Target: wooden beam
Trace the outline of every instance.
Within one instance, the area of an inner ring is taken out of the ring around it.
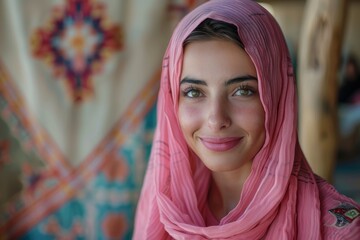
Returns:
[[[347,0],[308,0],[305,7],[304,18],[299,48],[299,61],[298,76],[300,112],[299,111],[300,141],[305,154],[314,172],[331,182],[336,159],[338,142],[337,119],[337,111],[338,71],[345,24],[345,18],[348,4]]]

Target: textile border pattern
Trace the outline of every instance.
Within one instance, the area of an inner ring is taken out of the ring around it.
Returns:
[[[45,187],[48,185],[39,183],[42,187],[37,189],[36,196],[27,189],[6,205],[5,212],[0,215],[0,236],[12,239],[22,235],[46,216],[52,213],[67,201],[74,197],[79,189],[83,188],[99,171],[109,161],[108,154],[112,151],[122,145],[128,137],[137,127],[141,120],[144,116],[154,104],[156,100],[160,75],[160,71],[157,71],[154,75],[142,89],[136,98],[129,106],[123,115],[115,125],[89,156],[77,168],[72,168],[67,164],[65,159],[44,129],[39,126],[26,110],[25,104],[4,65],[0,61],[0,103],[3,109],[2,116],[7,122],[17,138],[24,140],[24,149],[33,148],[47,164],[50,170],[58,169],[57,174],[53,175],[51,180],[57,184],[50,184],[51,187]]]

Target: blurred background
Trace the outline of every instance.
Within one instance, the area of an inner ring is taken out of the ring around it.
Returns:
[[[299,87],[299,93],[300,115],[299,119],[301,143],[314,171],[334,184],[337,189],[344,194],[351,197],[360,203],[360,78],[360,67],[359,63],[360,51],[360,1],[355,0],[345,1],[312,1],[290,0],[286,1],[276,0],[260,1],[276,18],[284,33],[292,58]],[[313,69],[304,66],[310,61],[308,56],[320,54],[309,45],[317,43],[314,42],[319,41],[317,48],[326,48],[322,51],[329,51],[328,57],[334,59],[334,63],[317,67],[321,69],[328,69],[329,74],[312,74]],[[326,128],[330,120],[332,123],[327,128],[329,138],[336,138],[326,147],[319,145],[322,139],[315,134],[321,127]],[[327,121],[316,112],[323,110],[313,106],[320,105],[320,101],[326,101],[334,107],[333,113],[322,113],[332,118]],[[331,35],[316,39],[316,34],[322,31],[333,31],[332,41],[336,44],[328,44],[327,40]],[[323,94],[325,88],[329,93],[321,100],[319,95]],[[316,24],[319,19],[326,23]],[[329,30],[333,24],[333,30]],[[310,103],[305,99],[311,99]],[[302,60],[304,65],[300,66]],[[330,76],[334,80],[329,80]]]
[[[0,0],[0,239],[131,239],[135,209],[149,155],[154,128],[156,124],[156,111],[155,107],[163,54],[174,26],[185,14],[206,0]],[[358,59],[360,55],[360,0],[272,0],[259,2],[273,14],[283,31],[288,44],[299,88],[299,129],[302,146],[315,172],[334,184],[340,192],[360,202],[360,86]]]

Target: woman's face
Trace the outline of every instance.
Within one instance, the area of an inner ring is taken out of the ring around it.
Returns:
[[[184,52],[183,68],[180,83],[179,107],[178,111],[181,128],[187,143],[190,147],[210,170],[218,172],[235,170],[252,160],[264,143],[265,135],[265,114],[259,97],[257,76],[254,64],[246,52],[234,43],[223,40],[195,41],[187,45]]]

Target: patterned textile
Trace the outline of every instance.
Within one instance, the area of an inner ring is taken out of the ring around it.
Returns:
[[[155,123],[155,104],[160,76],[161,59],[174,24],[188,11],[203,1],[187,0],[149,0],[145,1],[139,0],[5,0],[0,2],[0,204],[0,239],[131,239],[135,209],[149,154]]]

